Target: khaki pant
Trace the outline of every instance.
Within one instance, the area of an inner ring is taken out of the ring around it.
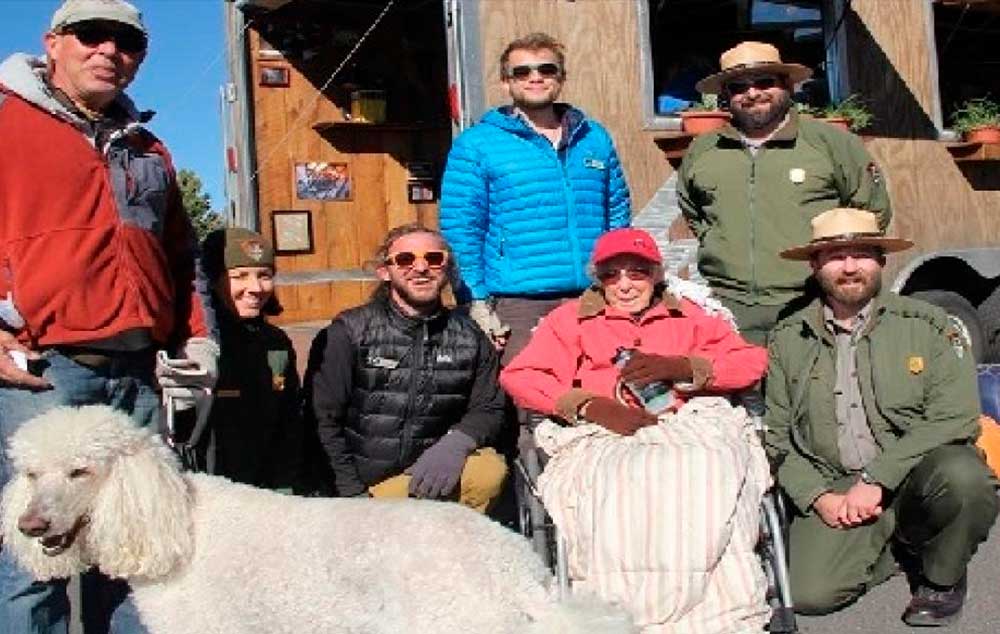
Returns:
[[[790,583],[796,610],[808,614],[824,614],[840,609],[889,577],[895,567],[889,541],[894,539],[915,556],[924,578],[933,583],[945,586],[955,584],[965,572],[966,565],[988,533],[997,515],[996,481],[976,449],[965,445],[945,445],[930,452],[913,469],[881,516],[872,523],[849,529],[831,529],[815,514],[793,518],[790,529]],[[854,481],[854,477],[837,482],[834,488],[843,493]]]
[[[455,499],[456,493],[458,502],[484,514],[500,493],[507,474],[507,466],[505,460],[493,448],[485,447],[476,451],[467,458],[461,477],[459,489],[450,499]],[[369,487],[369,493],[376,498],[408,498],[411,476],[402,474],[387,479]]]

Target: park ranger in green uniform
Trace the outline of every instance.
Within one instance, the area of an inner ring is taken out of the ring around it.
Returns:
[[[808,267],[778,258],[779,249],[809,240],[810,219],[831,208],[848,206],[867,209],[877,214],[881,228],[887,227],[891,216],[889,200],[882,174],[858,137],[811,118],[800,117],[790,98],[795,85],[811,76],[811,70],[803,65],[782,62],[777,48],[761,42],[744,42],[721,54],[721,70],[696,84],[701,93],[718,94],[728,105],[733,122],[716,132],[700,135],[689,147],[677,177],[678,203],[690,228],[699,240],[698,269],[723,304],[733,312],[743,337],[759,345],[766,345],[767,333],[779,319],[807,302]]]
[[[221,354],[214,401],[201,447],[207,471],[240,482],[266,488],[289,490],[302,488],[304,435],[300,411],[300,385],[292,342],[282,330],[266,321],[265,316],[278,314],[281,308],[274,295],[274,253],[271,245],[258,234],[243,228],[216,230],[207,236],[202,245],[204,267],[210,282],[220,330]]]
[[[837,207],[812,219],[813,238],[808,244],[783,251],[780,256],[795,261],[809,261],[822,297],[778,324],[772,333],[767,391],[766,443],[779,483],[796,507],[790,530],[791,587],[797,611],[818,614],[836,611],[888,577],[895,568],[891,546],[908,557],[919,584],[902,617],[909,625],[945,625],[957,619],[966,595],[966,566],[997,516],[996,482],[977,447],[979,407],[974,362],[966,342],[946,313],[929,304],[881,291],[881,273],[886,253],[910,248],[910,241],[884,236],[873,213]]]

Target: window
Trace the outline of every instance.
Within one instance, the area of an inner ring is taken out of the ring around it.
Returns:
[[[646,59],[646,118],[651,127],[671,127],[668,117],[701,98],[694,87],[697,81],[719,69],[719,56],[725,50],[744,40],[764,41],[777,46],[784,61],[796,62],[813,68],[815,76],[799,87],[796,99],[815,105],[822,105],[845,94],[833,70],[838,64],[836,60],[838,47],[832,39],[839,28],[837,21],[844,0],[639,0],[639,17],[648,20],[647,41],[642,42]]]
[[[938,65],[938,80],[943,118],[946,126],[951,123],[951,113],[964,102],[973,98],[990,96],[993,100],[1000,99],[1000,51],[995,44],[1000,38],[1000,2],[973,3],[943,0],[934,5],[934,27]]]

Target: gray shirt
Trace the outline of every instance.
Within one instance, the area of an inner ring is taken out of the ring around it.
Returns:
[[[842,466],[850,471],[860,471],[880,453],[881,449],[874,437],[863,406],[860,385],[857,374],[856,357],[857,340],[871,314],[871,305],[870,301],[854,319],[853,326],[836,320],[830,307],[824,306],[825,325],[835,338],[837,357],[836,361],[837,377],[835,387],[835,407],[838,426],[838,448]]]

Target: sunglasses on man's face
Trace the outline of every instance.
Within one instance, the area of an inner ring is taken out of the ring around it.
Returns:
[[[603,268],[596,270],[596,276],[602,283],[615,282],[619,280],[623,275],[630,280],[635,281],[647,280],[652,277],[653,271],[651,267],[634,266],[624,267]]]
[[[432,251],[419,252],[403,251],[390,254],[385,259],[386,264],[393,265],[405,269],[411,268],[416,262],[418,258],[423,260],[430,269],[440,269],[447,263],[447,252],[440,250],[430,250]]]
[[[765,75],[752,78],[730,81],[725,84],[726,91],[731,95],[739,95],[748,91],[752,87],[758,90],[766,90],[782,84],[781,78],[773,75]]]
[[[145,35],[136,29],[125,26],[120,27],[100,22],[84,22],[65,27],[61,32],[71,34],[83,45],[89,47],[96,47],[108,41],[114,41],[116,47],[120,52],[128,54],[139,54],[147,49],[147,39]]]
[[[558,77],[561,73],[561,68],[559,64],[554,62],[545,62],[534,64],[520,64],[509,68],[509,76],[518,80],[523,80],[529,78],[532,71],[537,71],[542,78],[553,78]]]

